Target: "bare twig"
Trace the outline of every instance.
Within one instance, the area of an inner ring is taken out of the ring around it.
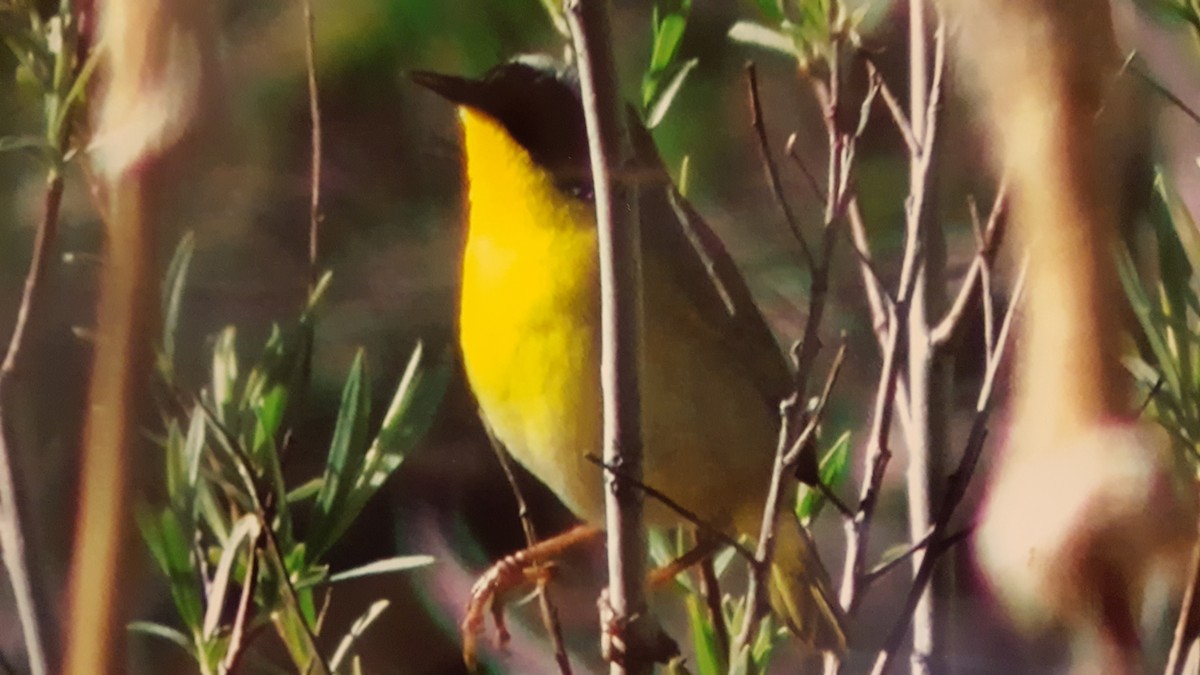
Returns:
[[[1187,655],[1193,645],[1200,636],[1200,588],[1200,540],[1193,547],[1190,565],[1189,581],[1181,605],[1181,609],[1175,629],[1167,663],[1164,675],[1183,675]]]
[[[816,262],[791,208],[786,199],[776,166],[771,154],[763,117],[758,85],[756,66],[752,61],[745,65],[748,98],[750,106],[752,127],[755,133],[765,176],[775,201],[786,223],[799,245],[806,264],[810,270],[815,269]]]
[[[303,16],[305,27],[305,56],[310,118],[311,170],[309,221],[309,263],[310,285],[315,285],[318,277],[319,245],[319,228],[322,218],[320,200],[321,191],[322,139],[321,115],[315,58],[315,30],[312,0],[302,0]]]
[[[1005,354],[1013,319],[1023,293],[1027,267],[1025,262],[1014,287],[1012,303],[1008,309],[994,353],[988,355],[989,364],[978,397],[975,415],[964,452],[957,468],[947,481],[946,493],[928,538],[929,543],[916,572],[905,606],[879,653],[872,672],[878,674],[886,672],[906,633],[918,605],[918,601],[930,580],[939,556],[964,537],[966,532],[948,536],[944,534],[957,507],[965,495],[978,463],[986,437],[996,373]]]
[[[931,329],[930,338],[933,344],[939,347],[948,343],[955,333],[968,306],[977,289],[987,291],[981,286],[1002,240],[1006,218],[1007,191],[1005,182],[1002,180],[986,225],[981,234],[981,243],[957,296],[943,318]]]
[[[558,614],[550,595],[546,575],[537,574],[537,591],[541,616],[545,628],[551,639],[556,662],[562,675],[571,675],[572,670],[566,649]],[[510,457],[488,427],[488,434],[491,444],[508,482],[518,506],[518,514],[523,530],[528,547],[534,547],[539,541],[528,506],[511,465]],[[539,562],[534,565],[535,571],[543,569],[544,565]]]
[[[573,37],[590,153],[598,235],[601,306],[601,370],[604,464],[618,467],[633,479],[641,480],[643,447],[639,380],[641,329],[641,261],[636,182],[619,179],[633,160],[613,59],[608,0],[567,0],[566,15]],[[645,596],[646,539],[644,530],[642,493],[616,478],[612,472],[604,472],[609,585],[602,603],[603,641],[613,675],[649,673],[666,648],[662,635],[648,611]]]
[[[903,617],[910,620],[917,609],[921,596],[931,579],[936,563],[943,554],[970,535],[970,530],[964,530],[936,541],[927,546],[902,610]],[[903,640],[908,622],[902,620],[905,630],[897,631],[897,627],[887,636],[884,647],[880,652],[872,670],[872,675],[883,675],[891,666],[891,657],[896,651]]]
[[[1173,105],[1195,122],[1200,124],[1200,114],[1167,88],[1147,73],[1136,67],[1130,65],[1127,70],[1133,74],[1144,82],[1160,96]]]
[[[676,513],[684,520],[695,527],[706,537],[711,538],[731,547],[744,558],[752,563],[756,562],[755,554],[738,541],[682,505],[664,493],[640,480],[635,479],[620,469],[607,464],[599,457],[593,454],[587,453],[585,459],[610,472],[619,480],[635,487],[649,497],[659,502]]]
[[[786,468],[784,457],[787,447],[792,411],[796,404],[796,394],[780,405],[780,423],[774,465],[758,542],[751,571],[749,587],[747,591],[747,606],[744,619],[731,649],[731,661],[749,647],[752,638],[769,610],[767,588],[767,572],[774,553],[774,539]]]
[[[805,427],[792,443],[784,458],[785,465],[792,465],[798,461],[801,453],[810,442],[823,418],[823,414],[833,388],[839,376],[844,363],[846,352],[845,336],[839,346],[829,370],[821,393],[814,409],[810,415]]]
[[[13,330],[0,370],[0,554],[12,585],[17,613],[24,637],[30,671],[34,675],[42,675],[49,671],[45,641],[54,632],[45,605],[37,601],[37,589],[25,544],[24,534],[28,529],[27,516],[22,513],[22,500],[15,477],[7,416],[9,387],[18,375],[29,320],[40,310],[44,277],[56,241],[64,179],[56,172],[52,172],[47,184],[43,205],[43,217],[37,228],[33,252]]]
[[[262,536],[261,532],[252,538],[248,546],[246,567],[244,574],[243,585],[223,664],[223,672],[230,673],[235,671],[248,645],[246,627],[251,602],[255,593],[256,583],[258,574],[257,570],[259,541]]]
[[[796,133],[791,133],[787,139],[785,149],[786,154],[790,157],[804,176],[807,184],[814,194],[814,195],[823,205],[828,200],[824,190],[820,186],[815,176],[809,168],[797,148],[798,137]]]
[[[899,132],[907,147],[909,153],[913,156],[921,155],[921,146],[914,134],[913,127],[898,100],[871,59],[866,59],[866,65],[870,80],[879,90],[881,96]]]
[[[899,377],[899,364],[905,360],[907,350],[906,332],[898,327],[898,316],[892,316],[891,323],[895,327],[890,332],[888,344],[884,348],[882,371],[877,389],[866,461],[867,472],[863,480],[856,517],[845,525],[848,543],[838,603],[849,613],[854,613],[860,596],[859,591],[863,576],[870,529],[882,484],[882,480],[891,456],[888,440],[894,408],[895,394]],[[902,297],[897,306],[898,312],[907,310],[907,299]]]
[[[713,628],[719,652],[723,654],[729,654],[730,642],[729,630],[722,608],[722,603],[720,587],[713,560],[711,556],[701,561],[700,566],[701,593],[704,599],[709,622]]]
[[[940,497],[949,411],[947,362],[933,345],[930,335],[932,317],[942,312],[945,301],[945,238],[929,205],[934,200],[936,147],[943,73],[945,34],[941,24],[935,34],[932,76],[928,51],[927,12],[932,11],[930,4],[922,0],[908,3],[909,31],[909,115],[917,152],[910,154],[909,187],[907,202],[907,237],[917,242],[916,255],[905,260],[916,281],[908,316],[901,329],[909,332],[906,383],[909,402],[905,433],[908,456],[906,478],[910,541],[917,541],[930,529]],[[932,591],[923,587],[913,614],[913,647],[911,665],[914,675],[931,673],[931,661],[938,657],[942,633]],[[914,555],[912,563],[918,567],[930,551]]]
[[[863,591],[910,559],[918,552],[927,548],[933,535],[932,529],[926,536],[910,546],[901,554],[878,564],[873,568],[864,574],[860,582]]]

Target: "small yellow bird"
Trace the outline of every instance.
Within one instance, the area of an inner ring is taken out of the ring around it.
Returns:
[[[413,73],[413,79],[457,105],[463,133],[469,228],[462,269],[460,340],[466,373],[487,425],[512,456],[548,486],[585,522],[603,526],[604,508],[602,471],[586,456],[601,454],[600,326],[597,236],[585,125],[574,72],[545,57],[520,57],[490,70],[480,80],[430,73]],[[644,279],[643,391],[644,481],[730,535],[758,533],[774,458],[780,400],[789,394],[791,376],[778,346],[721,243],[675,190],[645,128],[630,122],[638,158]],[[845,650],[841,614],[828,577],[807,534],[792,517],[779,526],[772,593],[775,609],[806,646],[823,652]],[[649,499],[646,510],[649,525],[679,524],[678,515]]]

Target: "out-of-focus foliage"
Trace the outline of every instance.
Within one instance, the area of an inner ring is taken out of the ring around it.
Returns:
[[[249,635],[270,624],[286,646],[296,668],[302,672],[335,672],[353,651],[353,643],[389,604],[383,600],[372,604],[329,656],[317,652],[317,637],[322,629],[321,592],[330,584],[358,577],[409,570],[433,562],[428,556],[401,556],[331,575],[323,557],[427,430],[448,381],[449,367],[426,358],[419,343],[376,433],[370,433],[369,384],[364,355],[360,349],[347,375],[323,475],[296,486],[286,484],[283,467],[298,406],[307,390],[317,309],[330,280],[328,273],[316,284],[295,326],[273,330],[258,360],[247,366],[239,361],[235,327],[222,331],[212,350],[211,382],[196,396],[181,390],[174,380],[175,332],[192,252],[192,239],[186,236],[170,266],[163,294],[164,333],[158,368],[166,390],[163,406],[167,504],[161,507],[142,506],[138,518],[144,540],[168,583],[183,629],[141,621],[131,629],[170,640],[189,651],[203,673],[227,672],[244,655]],[[234,600],[239,610],[230,618],[224,608]],[[302,529],[296,525],[297,514],[307,523]]]
[[[1146,399],[1147,409],[1175,439],[1177,447],[1195,461],[1200,460],[1196,449],[1200,440],[1200,299],[1197,294],[1195,270],[1200,268],[1200,242],[1196,236],[1196,225],[1168,179],[1159,173],[1148,213],[1157,246],[1157,274],[1150,290],[1145,287],[1129,252],[1121,249],[1117,254],[1121,281],[1136,316],[1144,338],[1145,354],[1127,356],[1126,365],[1137,381]]]

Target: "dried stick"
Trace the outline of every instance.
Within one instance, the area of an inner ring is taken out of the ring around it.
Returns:
[[[722,610],[720,586],[712,557],[710,555],[700,562],[700,572],[701,592],[704,598],[708,619],[713,628],[719,652],[728,655],[730,647],[730,638],[729,629]]]
[[[557,610],[550,596],[546,575],[536,574],[539,605],[543,625],[551,639],[556,662],[562,675],[571,675],[572,671],[564,640]],[[488,434],[493,449],[509,484],[517,504],[519,517],[528,547],[533,548],[539,541],[526,500],[516,478],[508,453],[494,436],[489,427]],[[534,566],[535,572],[544,569],[544,565],[537,562]]]
[[[752,62],[747,62],[745,68],[748,96],[751,112],[752,127],[755,133],[765,177],[777,205],[788,227],[799,245],[807,267],[811,270],[815,269],[816,262],[795,216],[784,194],[778,171],[771,154],[762,112],[762,107],[759,92],[756,65]]]
[[[946,460],[946,439],[950,404],[948,394],[950,375],[945,358],[931,342],[931,325],[946,303],[945,238],[929,205],[934,199],[936,146],[946,36],[940,25],[935,37],[933,58],[928,54],[927,13],[932,8],[923,0],[909,2],[909,116],[916,151],[910,154],[909,190],[907,204],[907,237],[916,241],[921,254],[903,261],[912,268],[916,282],[907,320],[901,330],[908,331],[907,393],[909,402],[905,431],[908,459],[906,475],[910,541],[918,541],[932,526],[935,508],[941,499],[943,466]],[[939,624],[945,613],[936,612],[933,590],[923,587],[913,617],[913,647],[911,663],[913,675],[930,673],[939,653],[942,628]],[[929,551],[913,556],[914,576]]]
[[[987,269],[993,261],[1001,243],[1006,223],[1007,205],[1007,185],[1002,180],[986,225],[982,233],[978,251],[969,269],[957,296],[944,317],[931,329],[930,338],[933,344],[939,347],[948,343],[959,326],[971,299],[978,289],[987,298],[986,279]]]
[[[1175,629],[1167,664],[1164,670],[1165,675],[1183,675],[1188,653],[1200,635],[1200,574],[1200,540],[1193,547],[1190,565],[1189,582],[1182,603],[1182,607]]]
[[[319,253],[319,227],[322,217],[320,208],[322,152],[322,128],[315,58],[315,25],[312,4],[312,0],[302,0],[303,16],[305,27],[304,43],[310,118],[311,172],[309,222],[309,260],[310,286],[315,286],[319,275],[318,269]]]
[[[963,537],[956,535],[948,536],[944,534],[957,507],[965,495],[978,463],[986,437],[996,374],[1005,353],[1015,311],[1024,292],[1027,264],[1023,265],[1013,291],[1013,299],[1008,309],[993,353],[988,354],[988,367],[978,396],[975,415],[964,452],[956,470],[947,481],[946,493],[928,537],[929,542],[918,566],[904,608],[879,653],[872,671],[874,675],[883,674],[890,666],[891,660],[900,647],[919,604],[919,600],[931,578],[940,555],[949,549]]]
[[[642,476],[641,396],[639,384],[641,327],[641,259],[636,184],[619,179],[634,157],[627,132],[612,53],[608,0],[569,0],[565,8],[575,47],[590,154],[597,222],[601,295],[601,370],[604,461],[640,481]],[[605,471],[606,520],[609,586],[601,607],[604,641],[612,675],[652,673],[660,634],[648,612],[645,595],[646,544],[642,493]]]
[[[18,617],[24,637],[26,653],[32,675],[43,675],[49,671],[45,640],[54,632],[45,604],[37,602],[37,592],[25,545],[24,532],[28,530],[27,518],[21,511],[22,500],[15,478],[6,417],[9,386],[18,375],[30,317],[40,311],[43,284],[49,259],[56,239],[64,185],[62,177],[55,170],[49,177],[43,203],[43,216],[37,228],[33,252],[13,330],[0,370],[0,555],[11,583]]]

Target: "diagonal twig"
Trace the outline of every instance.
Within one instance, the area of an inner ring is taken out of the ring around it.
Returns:
[[[770,152],[763,116],[758,84],[756,65],[752,62],[748,62],[745,67],[748,95],[750,105],[752,126],[755,134],[765,175],[775,201],[786,223],[799,245],[806,264],[810,270],[814,270],[816,262],[794,214],[784,194],[778,171]]]
[[[562,675],[571,675],[572,671],[564,640],[558,613],[550,594],[546,575],[537,574],[537,592],[541,617],[545,628],[551,639],[555,660]],[[517,504],[519,517],[527,544],[531,548],[539,541],[528,506],[513,470],[510,457],[500,442],[495,437],[486,423],[485,426],[490,442],[508,482]],[[541,562],[533,564],[535,572],[545,568]]]

